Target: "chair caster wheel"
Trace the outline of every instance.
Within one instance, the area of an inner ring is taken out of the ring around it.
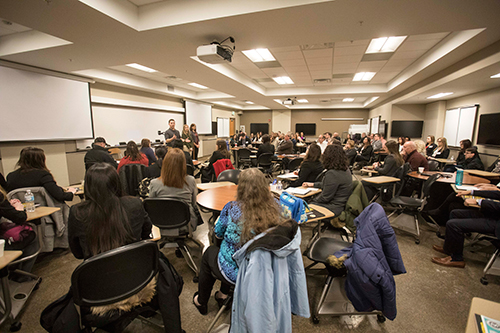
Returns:
[[[38,290],[40,285],[42,281],[42,279],[40,276],[39,280],[34,287],[34,290]]]
[[[377,315],[377,319],[379,323],[384,323],[386,321],[386,317],[383,315],[379,315],[381,314]]]
[[[22,323],[18,321],[17,321],[13,323],[12,323],[10,327],[10,332],[16,332],[20,330],[22,325]]]
[[[198,283],[199,282],[199,278],[200,277],[196,276],[194,277],[193,278],[193,283]]]
[[[312,318],[313,324],[319,324],[319,320],[317,316],[313,316]]]
[[[488,281],[487,278],[483,277],[482,278],[481,276],[480,281],[483,285],[488,285]]]
[[[420,240],[415,240],[415,244],[419,245],[420,244]]]

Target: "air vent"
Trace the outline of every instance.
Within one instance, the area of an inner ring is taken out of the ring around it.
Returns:
[[[171,75],[169,76],[165,76],[165,78],[171,80],[176,81],[180,81],[183,80],[175,76]]]
[[[168,85],[167,86],[167,91],[172,92],[174,92],[174,86]]]
[[[391,52],[387,53],[380,53],[364,54],[361,60],[362,62],[377,61],[385,61],[390,59],[394,53],[395,52]]]
[[[269,82],[275,82],[270,78],[258,78],[253,80],[255,80],[255,81],[260,83]]]
[[[352,72],[351,74],[347,73],[345,74],[336,74],[332,75],[332,79],[344,79],[344,78],[348,79],[352,79],[354,76],[354,75]]]
[[[334,47],[334,43],[332,41],[331,43],[327,43],[311,44],[302,45],[300,46],[301,50],[315,50],[332,48]]]
[[[264,61],[262,62],[256,62],[254,63],[257,67],[262,68],[274,68],[281,67],[281,64],[277,61]]]
[[[313,82],[314,85],[330,85],[331,83],[331,79],[327,78],[322,78],[324,79],[314,79]]]

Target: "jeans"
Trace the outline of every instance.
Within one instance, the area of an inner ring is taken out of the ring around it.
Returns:
[[[198,292],[199,292],[198,298],[198,302],[202,305],[206,305],[210,297],[213,286],[216,280],[220,280],[221,284],[220,291],[224,294],[229,294],[232,283],[226,280],[222,274],[219,269],[218,263],[218,259],[219,247],[212,245],[204,252],[200,269],[199,278]]]

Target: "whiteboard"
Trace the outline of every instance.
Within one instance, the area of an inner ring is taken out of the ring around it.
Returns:
[[[196,101],[186,100],[185,102],[186,118],[186,122],[188,125],[192,124],[196,124],[198,134],[212,134],[212,107],[210,104],[194,102]]]
[[[117,145],[121,142],[127,142],[132,140],[139,144],[143,138],[148,138],[153,142],[157,139],[164,140],[164,135],[158,135],[158,130],[164,131],[169,128],[168,123],[169,119],[174,119],[176,123],[176,128],[181,133],[184,120],[184,113],[169,112],[156,110],[148,110],[136,108],[131,108],[108,106],[99,106],[93,105],[93,117],[95,137],[104,137],[109,145]],[[77,148],[84,148],[91,145],[94,140],[77,141]]]
[[[230,122],[229,118],[223,118],[217,117],[217,137],[220,138],[225,138],[229,137],[229,130]]]
[[[468,139],[472,141],[475,124],[475,120],[476,116],[477,106],[472,106],[468,107],[451,109],[446,111],[444,131],[443,130],[443,135],[447,140],[448,146],[459,146],[461,140]]]
[[[89,138],[93,138],[89,87],[88,83],[21,70],[4,67],[0,67],[0,117],[2,124],[0,131],[0,142],[8,141],[55,140],[65,140]]]
[[[371,118],[371,127],[370,134],[374,134],[379,132],[379,124],[380,116],[375,117]]]

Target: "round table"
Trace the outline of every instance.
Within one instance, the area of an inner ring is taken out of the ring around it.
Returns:
[[[214,211],[221,211],[226,204],[231,201],[236,200],[237,189],[237,185],[231,185],[205,190],[197,195],[197,201],[198,205],[209,210]]]

